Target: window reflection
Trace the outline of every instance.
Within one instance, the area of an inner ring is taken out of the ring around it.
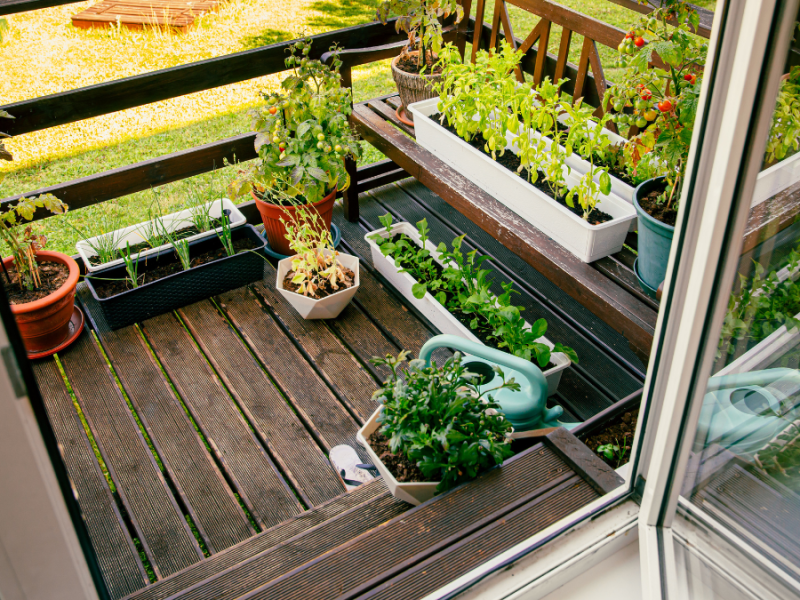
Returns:
[[[690,502],[742,536],[753,545],[767,552],[777,564],[800,575],[800,217],[800,70],[796,35],[780,86],[762,169],[757,180],[739,267],[739,275],[731,292],[712,376],[708,381],[683,492]]]

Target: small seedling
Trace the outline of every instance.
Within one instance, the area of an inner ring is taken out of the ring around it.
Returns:
[[[77,233],[88,245],[100,264],[107,263],[117,259],[121,255],[119,246],[123,236],[121,232],[122,222],[122,213],[118,210],[101,212],[96,218],[96,226],[94,230],[98,232],[93,236],[88,235],[80,228],[69,220],[65,220],[66,225]]]
[[[216,234],[223,246],[228,256],[232,256],[236,253],[232,243],[232,236],[229,217],[230,213],[229,208],[222,211],[221,222],[220,226]]]
[[[129,283],[133,288],[137,288],[139,284],[138,267],[138,255],[131,256],[130,244],[127,243],[125,252],[122,253],[122,258],[126,268]]]
[[[598,446],[597,453],[610,461],[615,462],[615,468],[619,467],[624,463],[630,448],[624,445],[620,445],[619,440],[615,439],[616,444],[606,444]]]

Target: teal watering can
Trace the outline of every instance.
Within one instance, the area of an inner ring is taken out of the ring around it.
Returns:
[[[800,419],[800,372],[794,369],[777,368],[766,370],[712,377],[709,381],[699,419],[695,448],[697,452],[709,444],[716,443],[738,454],[751,454],[763,448],[771,439],[795,420]]]
[[[540,369],[531,362],[504,352],[452,335],[437,335],[425,343],[418,357],[429,366],[431,356],[434,350],[443,347],[451,348],[466,355],[461,364],[480,377],[478,388],[480,392],[496,388],[504,382],[494,371],[494,366],[500,366],[507,381],[513,378],[522,388],[517,392],[508,389],[503,389],[491,394],[500,406],[505,417],[510,421],[516,432],[562,426],[571,429],[579,423],[562,423],[558,421],[564,410],[559,406],[547,409],[546,404],[548,387],[546,380]]]

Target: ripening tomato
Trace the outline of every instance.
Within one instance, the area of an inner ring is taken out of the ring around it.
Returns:
[[[688,82],[693,85],[696,81],[696,75],[692,73],[688,73],[684,75],[684,80]]]
[[[662,113],[669,112],[674,107],[669,99],[666,99],[658,103],[658,108]]]
[[[275,115],[277,112],[277,108],[273,106],[269,108],[269,112],[271,115]]]
[[[640,96],[643,101],[646,101],[652,98],[652,93],[649,89],[645,88],[640,92]]]

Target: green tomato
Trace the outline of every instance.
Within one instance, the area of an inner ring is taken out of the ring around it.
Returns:
[[[337,144],[334,149],[337,153],[341,153],[343,149],[341,145]]]
[[[272,142],[277,144],[278,143],[280,142],[280,138],[277,136],[273,136],[272,141]]]
[[[316,145],[318,149],[322,150],[325,146],[324,142],[320,141]]]
[[[280,156],[278,157],[282,160],[286,158],[286,154],[285,152],[281,152]]]
[[[326,153],[330,153],[332,151],[332,147],[330,145],[326,145],[328,146],[325,146],[324,151]]]
[[[325,140],[325,137],[323,133],[321,132],[317,134],[317,140],[321,142]]]
[[[624,103],[618,100],[613,102],[613,106],[614,110],[618,113],[622,111],[624,107]]]
[[[643,128],[647,125],[648,121],[643,117],[638,117],[640,118],[636,119],[635,123],[638,128]]]

